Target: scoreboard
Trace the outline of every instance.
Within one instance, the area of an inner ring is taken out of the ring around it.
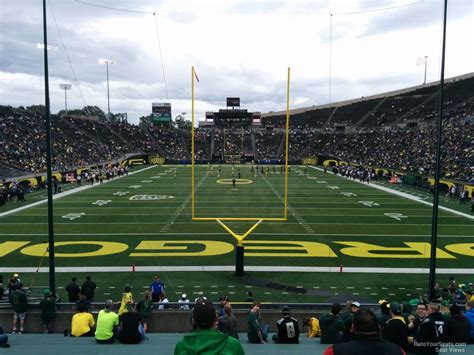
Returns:
[[[152,121],[155,123],[166,123],[171,122],[172,117],[171,108],[171,104],[169,103],[152,103]]]
[[[228,107],[240,107],[240,98],[238,97],[228,97],[226,100],[227,104],[225,105]]]

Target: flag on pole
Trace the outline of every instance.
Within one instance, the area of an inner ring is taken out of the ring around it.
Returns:
[[[197,81],[198,83],[199,81],[199,79],[197,75],[195,70],[193,68],[194,75]]]

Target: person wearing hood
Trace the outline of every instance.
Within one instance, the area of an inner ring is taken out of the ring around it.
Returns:
[[[386,323],[382,330],[382,334],[383,338],[401,347],[403,350],[408,351],[409,345],[408,339],[409,333],[409,329],[407,323],[402,315],[402,311],[401,306],[398,302],[390,302],[388,306],[390,310],[390,319]]]
[[[212,303],[207,300],[202,299],[197,301],[193,311],[193,325],[197,329],[191,333],[186,335],[175,345],[174,355],[199,354],[211,354],[234,355],[243,355],[244,351],[239,341],[236,339],[215,329],[217,321],[216,311]]]

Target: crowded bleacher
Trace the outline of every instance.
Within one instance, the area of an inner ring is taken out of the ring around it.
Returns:
[[[330,107],[299,109],[291,113],[289,140],[289,160],[295,162],[307,157],[323,154],[354,164],[396,170],[429,176],[434,175],[437,85],[433,84],[426,87],[417,87],[371,98],[364,98],[336,104]],[[85,115],[67,115],[63,113],[52,116],[53,171],[64,171],[119,159],[127,154],[142,153],[156,154],[170,161],[185,161],[191,158],[191,132],[175,125],[157,126],[141,118],[139,125],[123,122],[112,122]],[[464,182],[471,182],[473,178],[474,79],[473,74],[448,81],[445,88],[442,147],[442,177]],[[250,155],[256,161],[282,158],[284,151],[284,113],[270,113],[263,115],[260,124],[245,128],[200,127],[196,131],[196,159],[203,161],[225,161],[225,156]],[[46,170],[45,145],[45,134],[42,111],[36,106],[30,108],[2,106],[0,110],[0,177],[5,179],[42,173]]]

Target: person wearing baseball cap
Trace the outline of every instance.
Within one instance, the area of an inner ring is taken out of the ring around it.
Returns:
[[[399,346],[407,352],[409,348],[408,335],[409,337],[409,329],[403,316],[402,315],[402,309],[400,303],[392,301],[388,306],[390,310],[390,314],[391,318],[388,320],[383,328],[382,333],[383,338]]]
[[[343,316],[344,326],[345,326],[344,337],[345,341],[348,341],[352,339],[354,334],[353,333],[351,327],[352,329],[352,323],[354,314],[359,310],[361,306],[359,302],[355,301],[350,301],[350,304],[348,301],[349,311]]]
[[[40,302],[39,307],[41,311],[41,315],[42,323],[44,330],[44,334],[48,333],[49,334],[53,333],[54,320],[56,313],[56,301],[51,292],[48,288],[43,291],[44,298]]]
[[[200,298],[196,303],[193,310],[193,316],[192,320],[196,330],[191,333],[186,335],[175,345],[174,355],[201,354],[228,354],[243,355],[244,351],[239,341],[236,339],[215,329],[217,320],[216,310],[211,302]]]

